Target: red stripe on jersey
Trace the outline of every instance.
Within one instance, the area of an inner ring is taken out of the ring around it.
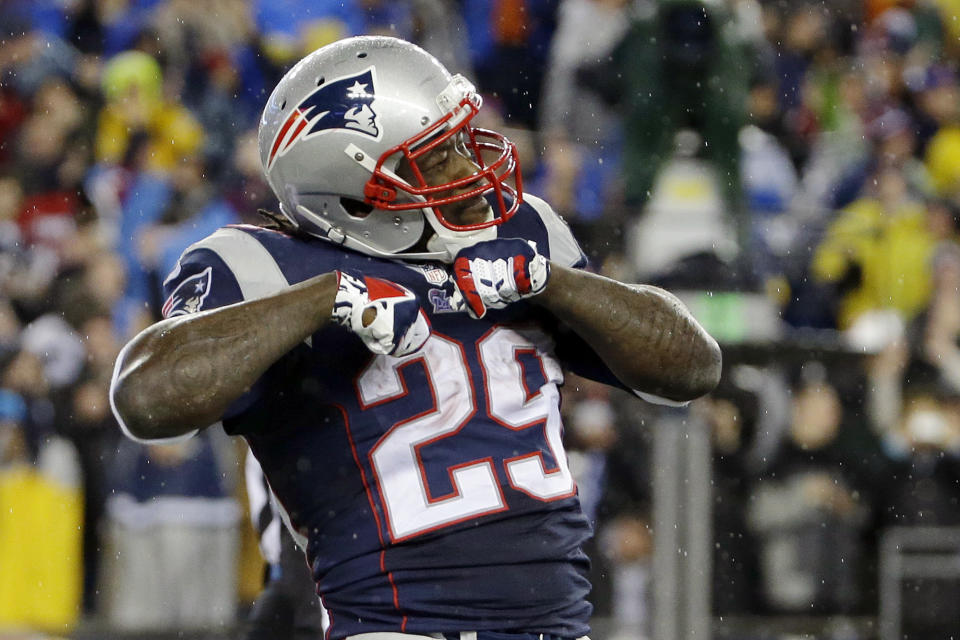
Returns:
[[[397,588],[392,573],[386,570],[385,563],[385,554],[386,546],[383,537],[381,523],[370,487],[363,467],[360,460],[349,424],[349,419],[346,409],[338,404],[330,403],[342,412],[346,432],[355,463],[360,473],[362,482],[376,523],[377,533],[381,548],[380,568],[386,575],[393,591],[395,608],[400,611]],[[405,628],[407,616],[403,614],[401,628]],[[326,633],[329,634],[330,628]]]

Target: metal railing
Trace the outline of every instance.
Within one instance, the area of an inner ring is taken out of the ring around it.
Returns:
[[[913,579],[954,579],[960,582],[960,527],[913,527],[891,527],[883,532],[880,545],[879,569],[880,595],[879,625],[880,629],[879,640],[900,640],[904,619],[903,596],[903,581]]]

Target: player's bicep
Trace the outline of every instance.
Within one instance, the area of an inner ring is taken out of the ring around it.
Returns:
[[[564,368],[585,378],[626,390],[646,401],[656,404],[671,406],[682,406],[687,403],[678,402],[625,386],[589,345],[586,341],[569,328],[559,325],[557,339],[557,354]],[[549,254],[551,261],[571,268],[582,269],[588,265],[588,259],[565,221],[544,201],[532,195],[524,195],[525,199],[537,212],[546,229]]]
[[[230,268],[216,252],[202,247],[184,253],[171,273],[163,283],[164,302],[161,312],[165,319],[215,309],[244,301],[245,297],[236,277]],[[229,406],[223,417],[229,418],[244,412],[259,396],[259,391],[263,382],[259,381]]]

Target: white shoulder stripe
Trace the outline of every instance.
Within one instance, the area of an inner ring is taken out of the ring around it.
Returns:
[[[190,246],[184,253],[201,248],[210,250],[219,256],[234,276],[241,290],[244,300],[255,300],[275,294],[290,286],[275,259],[255,237],[239,229],[233,228],[222,228],[206,238]],[[312,337],[307,337],[304,342],[312,347]]]
[[[196,249],[208,249],[216,254],[233,274],[241,290],[244,300],[254,300],[274,294],[290,285],[276,261],[263,245],[253,236],[239,229],[233,228],[222,228],[206,238],[188,247],[184,255]]]
[[[256,238],[238,229],[232,228],[222,228],[206,238],[188,247],[181,256],[176,267],[164,285],[180,274],[180,262],[191,251],[202,248],[210,250],[217,254],[233,274],[241,290],[244,300],[258,299],[276,293],[290,285],[275,260]],[[181,442],[190,438],[198,432],[198,429],[172,438],[158,439],[142,439],[135,436],[125,424],[115,405],[114,395],[121,365],[125,360],[126,349],[130,346],[129,342],[117,357],[111,382],[109,397],[112,410],[122,430],[129,438],[142,443],[159,444]],[[310,337],[306,341],[310,345]]]
[[[583,258],[583,254],[569,227],[547,202],[540,198],[524,192],[523,201],[529,204],[536,210],[546,227],[549,245],[550,259],[565,266],[572,266],[580,262]]]

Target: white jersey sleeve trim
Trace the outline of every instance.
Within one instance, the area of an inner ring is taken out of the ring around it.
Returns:
[[[579,245],[566,222],[553,209],[548,203],[539,197],[524,193],[523,201],[531,205],[539,215],[546,227],[549,245],[550,259],[564,266],[571,267],[583,261],[585,257]]]
[[[220,229],[204,239],[188,247],[181,256],[181,260],[192,251],[199,249],[207,249],[215,253],[224,263],[234,276],[245,301],[262,298],[276,293],[289,286],[288,282],[274,258],[260,242],[251,235],[239,229],[226,227]],[[112,411],[125,435],[132,440],[145,444],[171,444],[185,441],[197,434],[197,429],[178,436],[168,438],[146,439],[135,436],[125,424],[115,405],[114,392],[121,365],[130,342],[121,351],[116,361],[112,377],[109,398]],[[180,261],[165,283],[166,284],[180,273]]]
[[[684,407],[689,405],[690,401],[680,401],[672,400],[644,392],[634,389],[633,388],[633,393],[638,397],[650,403],[664,406],[677,407]]]
[[[200,431],[195,429],[187,433],[172,437],[148,439],[138,437],[132,433],[125,423],[115,404],[115,395],[116,383],[120,372],[121,364],[125,359],[127,349],[128,349],[133,340],[121,349],[115,362],[108,396],[110,404],[111,410],[125,436],[134,441],[143,444],[174,444],[186,441],[198,433]]]
[[[277,500],[274,493],[274,503],[284,525],[299,549],[306,550],[308,541],[307,537],[303,535],[293,527],[289,514],[278,498]]]

